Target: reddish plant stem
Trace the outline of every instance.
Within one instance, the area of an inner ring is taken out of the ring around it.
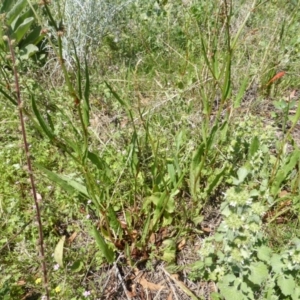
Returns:
[[[43,232],[39,202],[38,202],[35,184],[33,173],[28,143],[27,138],[25,125],[23,113],[23,101],[22,103],[20,88],[18,74],[18,70],[16,64],[15,53],[13,48],[12,41],[8,37],[8,43],[11,55],[12,64],[14,76],[15,86],[16,93],[17,97],[19,116],[21,127],[23,139],[24,146],[27,162],[28,173],[30,180],[36,211],[36,216],[38,225],[39,239],[40,253],[41,263],[43,274],[44,287],[46,295],[47,300],[51,299],[50,298],[48,284],[47,268],[45,260],[44,242],[43,237]]]

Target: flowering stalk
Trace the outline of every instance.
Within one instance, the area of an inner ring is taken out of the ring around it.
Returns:
[[[18,104],[19,118],[21,125],[22,134],[27,163],[28,173],[30,179],[31,187],[35,204],[39,235],[39,240],[41,263],[43,273],[44,289],[45,287],[46,299],[48,300],[50,299],[48,286],[47,269],[45,260],[44,249],[43,234],[41,217],[39,205],[37,195],[33,173],[29,149],[29,146],[27,140],[26,131],[23,113],[23,103],[21,98],[21,94],[19,82],[18,73],[15,56],[15,53],[13,47],[13,42],[10,38],[6,36],[5,39],[8,43],[11,56],[15,85],[17,101]]]

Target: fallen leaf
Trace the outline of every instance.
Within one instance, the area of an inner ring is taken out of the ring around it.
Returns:
[[[149,241],[151,244],[155,244],[156,240],[156,236],[155,233],[152,233],[150,236]]]
[[[26,284],[26,281],[22,280],[19,280],[17,283],[17,285],[21,286]]]
[[[77,232],[73,232],[72,234],[68,239],[69,244],[71,244],[73,242],[77,235]]]
[[[282,71],[278,73],[273,77],[272,78],[266,85],[266,86],[270,85],[270,84],[284,76],[286,73],[285,71]]]
[[[186,239],[184,238],[178,243],[177,248],[179,251],[183,249],[186,244]]]
[[[165,286],[157,284],[147,281],[144,277],[144,276],[140,278],[138,282],[140,284],[144,287],[142,288],[148,289],[154,291],[158,291],[165,288],[163,287]]]
[[[279,198],[280,196],[281,198],[288,195],[289,194],[286,190],[282,190],[279,194]]]
[[[289,99],[293,99],[296,98],[296,90],[294,90],[290,93],[289,98]]]
[[[136,281],[138,283],[142,285],[144,289],[148,289],[154,291],[158,291],[166,287],[162,286],[164,285],[157,284],[150,282],[146,279],[144,275],[140,276],[139,276],[141,272],[137,269],[135,269]]]
[[[173,300],[172,293],[173,292],[170,292],[167,298],[167,300]]]

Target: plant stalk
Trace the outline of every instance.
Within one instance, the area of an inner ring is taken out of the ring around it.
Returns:
[[[15,54],[11,40],[8,36],[8,43],[11,55],[12,65],[14,76],[15,86],[18,106],[19,116],[21,127],[24,146],[25,153],[27,162],[28,173],[30,180],[36,211],[36,215],[38,226],[40,251],[41,265],[43,273],[44,289],[45,289],[46,299],[49,300],[50,298],[48,286],[47,266],[46,265],[45,258],[44,243],[43,236],[43,232],[39,202],[38,203],[36,188],[33,173],[30,154],[27,139],[25,124],[23,113],[23,101],[22,103],[20,88],[18,75],[18,71],[16,63]]]

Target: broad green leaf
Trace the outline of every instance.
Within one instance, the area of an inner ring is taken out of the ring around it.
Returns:
[[[27,34],[30,27],[34,21],[34,18],[32,17],[28,17],[30,18],[25,19],[13,33],[13,39],[15,39],[17,43],[19,43],[23,37]]]
[[[12,0],[3,0],[2,3],[1,10],[0,8],[0,13],[7,13],[11,8],[14,3]]]
[[[116,214],[111,205],[110,205],[108,209],[108,213],[109,223],[111,229],[114,230],[115,234],[119,236],[120,240],[122,237],[122,232],[123,232],[119,221],[116,216]]]
[[[269,271],[267,265],[266,265],[262,262],[255,262],[250,265],[250,271],[249,280],[253,283],[257,285],[262,285],[263,282],[267,279],[269,275]]]
[[[92,233],[100,250],[106,259],[108,263],[113,263],[115,259],[114,251],[111,249],[109,247],[95,226],[93,227],[93,231]]]
[[[280,275],[277,279],[277,283],[279,287],[280,288],[282,293],[286,296],[288,296],[293,295],[293,294],[295,290],[296,284],[294,278],[293,279],[292,275],[284,276],[285,275]]]
[[[219,132],[220,140],[224,142],[227,140],[228,136],[229,125],[228,121],[224,121],[222,125],[219,130]]]
[[[200,223],[204,220],[204,216],[199,214],[195,215],[192,215],[192,222],[193,222],[195,226],[199,226]]]
[[[170,214],[174,213],[175,209],[175,202],[174,197],[173,195],[169,195],[171,196],[168,198],[168,202],[167,200],[165,207],[164,205],[164,210]]]
[[[225,164],[221,170],[217,170],[213,173],[212,178],[213,176],[213,180],[210,180],[207,187],[206,187],[205,191],[206,195],[210,195],[214,189],[218,187],[219,185],[223,180],[223,176],[225,173],[227,169],[227,165]]]
[[[228,284],[233,282],[238,278],[234,275],[229,273],[230,274],[225,275],[222,280],[222,282]]]
[[[64,180],[77,191],[83,195],[86,195],[84,196],[89,197],[89,194],[87,190],[86,186],[82,185],[81,183],[77,181],[72,179],[69,177],[65,175],[57,175],[59,176]]]
[[[34,54],[39,51],[38,47],[32,44],[30,44],[20,49],[20,58],[23,60],[25,60],[30,59],[28,58]]]
[[[81,270],[84,266],[83,262],[80,260],[78,260],[74,262],[71,267],[70,266],[71,271],[76,272],[80,272]]]
[[[270,264],[272,267],[273,272],[277,273],[275,274],[279,274],[283,271],[282,270],[285,266],[284,262],[282,260],[281,256],[278,254],[273,254],[270,261]]]
[[[141,241],[142,245],[145,245],[147,239],[149,235],[150,225],[151,218],[151,214],[149,212],[146,220],[144,223],[143,231],[142,232]]]
[[[179,153],[182,146],[186,139],[186,131],[183,129],[184,130],[180,130],[179,133],[177,133],[175,141],[176,145],[176,152]]]
[[[32,17],[34,17],[34,13],[30,7],[29,10],[28,8],[25,12],[21,11],[23,12],[12,22],[11,26],[13,30],[14,31],[16,31],[14,30],[20,26],[18,25],[21,25],[25,19]],[[37,5],[35,5],[35,9],[37,9]]]
[[[300,298],[300,286],[297,286],[294,291],[292,295],[291,294],[292,300],[299,300]]]
[[[111,172],[109,167],[105,161],[105,160],[101,158],[96,154],[92,152],[89,151],[88,154],[88,158],[97,168],[98,169],[107,173],[109,173],[106,175],[110,175]]]
[[[224,298],[226,300],[244,300],[248,299],[243,295],[243,293],[237,289],[237,287],[229,286],[225,284],[219,282],[218,287],[220,289],[220,293]]]
[[[249,150],[249,159],[256,153],[259,148],[260,145],[259,140],[257,136],[255,136],[252,140]]]
[[[269,263],[270,261],[270,259],[272,255],[272,251],[269,247],[262,245],[264,246],[259,247],[259,249],[257,251],[257,255],[259,259],[265,262]]]
[[[173,186],[177,185],[176,184],[176,174],[175,169],[173,164],[169,164],[167,165],[168,173],[168,174],[172,183],[173,183]]]
[[[155,227],[159,220],[163,215],[165,211],[167,205],[169,201],[170,197],[166,192],[162,192],[160,197],[158,202],[157,202],[153,216],[152,222],[152,226],[151,229],[153,229]]]
[[[36,45],[45,38],[45,34],[41,34],[41,29],[42,29],[39,25],[32,30],[30,32],[25,38],[21,40],[19,44],[20,48],[26,47],[28,45],[33,44],[31,45]]]
[[[163,255],[162,259],[167,262],[170,263],[174,261],[175,261],[176,255],[176,244],[174,240],[172,239],[165,239],[162,244],[162,247]]]
[[[240,168],[239,168],[237,172],[238,178],[239,179],[234,179],[233,182],[235,185],[238,185],[244,181],[247,176],[249,172],[247,169],[248,168],[242,167]]]
[[[219,124],[215,124],[217,125],[214,125],[209,134],[209,137],[206,144],[206,152],[211,150],[213,148],[216,136],[216,134],[218,131],[220,127],[219,128]]]
[[[4,22],[8,25],[12,25],[10,24],[18,17],[21,12],[25,7],[27,3],[27,0],[20,0],[7,12],[6,17],[6,22]]]
[[[80,193],[87,198],[89,198],[89,195],[85,186],[84,186],[78,182],[69,178],[69,177],[63,175],[59,175],[51,171],[36,163],[35,166],[40,170],[52,181],[56,183],[61,186],[64,190],[70,193],[74,193],[75,191]]]
[[[277,173],[274,180],[272,184],[271,191],[272,195],[277,195],[281,187],[282,182],[287,179],[287,177],[292,170],[298,165],[300,157],[300,150],[296,150],[291,153],[289,160],[285,165],[284,164],[281,168]]]
[[[222,300],[222,296],[218,293],[214,292],[210,294],[210,296],[211,300]]]
[[[65,239],[67,237],[63,236],[57,244],[54,251],[54,260],[58,263],[60,267],[63,267],[63,251]]]
[[[32,107],[35,115],[38,121],[44,132],[49,138],[51,140],[55,137],[54,133],[51,129],[47,124],[46,122],[40,113],[39,109],[37,107],[34,96],[32,94],[31,100],[32,98]]]
[[[225,73],[222,90],[222,99],[223,101],[227,100],[230,96],[231,92],[231,53],[228,53],[226,57],[226,66]]]
[[[243,80],[239,90],[234,100],[234,108],[236,108],[240,107],[241,103],[241,101],[244,95],[245,95],[245,91],[247,87],[249,80],[249,76],[245,76],[245,78]]]
[[[189,177],[190,183],[190,191],[193,198],[195,200],[197,196],[197,192],[199,188],[199,178],[201,170],[201,162],[204,152],[205,148],[205,144],[203,143],[201,143],[197,150],[194,152],[192,160],[190,167],[190,179]]]

